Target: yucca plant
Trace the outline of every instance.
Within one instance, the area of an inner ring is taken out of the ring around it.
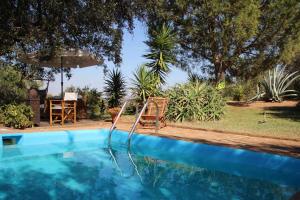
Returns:
[[[292,72],[293,73],[288,73],[285,71],[285,67],[281,68],[277,67],[272,70],[269,70],[263,81],[260,82],[261,87],[262,85],[263,91],[261,91],[258,86],[258,94],[255,98],[263,98],[269,101],[281,102],[285,97],[294,97],[298,96],[298,92],[296,90],[290,89],[290,87],[296,80],[300,78],[300,74],[298,74],[298,71]]]
[[[192,73],[192,72],[188,74],[188,82],[194,83],[195,82],[203,82],[203,78],[198,74],[196,73]]]
[[[150,96],[154,96],[159,95],[160,91],[159,84],[157,77],[155,76],[153,72],[149,71],[145,65],[141,65],[134,74],[134,78],[132,79],[133,85],[134,86],[130,88],[133,94],[137,99],[140,102],[145,102],[148,97]]]
[[[126,94],[125,91],[125,80],[121,73],[117,68],[117,70],[113,69],[113,70],[108,72],[107,80],[106,78],[105,80],[105,84],[104,91],[107,97],[108,101],[108,107],[111,108],[120,106],[122,98],[124,98]]]
[[[149,53],[143,56],[146,58],[150,60],[150,62],[146,64],[151,70],[158,78],[160,83],[163,84],[165,83],[165,79],[170,70],[170,64],[174,64],[175,60],[175,57],[173,51],[175,47],[175,43],[176,39],[175,35],[171,28],[164,24],[156,30],[153,30],[148,41],[144,42],[148,45],[149,49]]]

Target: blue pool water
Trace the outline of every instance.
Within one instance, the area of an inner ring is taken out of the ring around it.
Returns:
[[[151,136],[134,135],[129,152],[126,144],[127,132],[115,131],[113,135],[111,145],[107,143],[108,130],[87,130],[85,131],[69,131],[27,134],[0,135],[0,199],[61,199],[65,200],[72,199],[183,199],[237,200],[242,199],[264,200],[289,199],[300,190],[300,159],[264,153],[258,153],[240,149],[234,149],[209,145],[192,143]],[[14,145],[4,145],[2,141],[6,143],[17,143]]]

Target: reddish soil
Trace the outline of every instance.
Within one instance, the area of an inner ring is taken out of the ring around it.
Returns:
[[[255,108],[266,109],[274,107],[285,107],[289,108],[296,107],[300,107],[300,101],[290,101],[276,102],[272,102],[258,101],[249,103],[245,102],[231,101],[226,103],[231,106],[241,107],[250,108]]]
[[[222,133],[214,131],[207,131],[196,129],[192,129],[185,127],[180,128],[172,126],[167,126],[167,127],[160,129],[157,134],[153,129],[138,129],[137,132],[141,134],[145,134],[156,135],[162,137],[166,137],[181,140],[218,145],[252,150],[255,151],[260,151],[273,153],[287,155],[295,157],[300,158],[300,140],[293,140],[281,139],[262,137],[251,136],[228,133]],[[19,130],[2,127],[0,125],[0,134],[11,133],[18,133],[22,132],[24,133],[50,131],[74,130],[87,129],[109,128],[112,122],[104,122],[102,121],[98,122],[87,120],[78,122],[75,126],[71,123],[63,126],[57,126],[49,127],[48,123],[43,125],[43,127],[30,128],[23,130]],[[123,122],[122,117],[119,123],[118,122],[117,128],[122,130],[129,131],[132,125],[132,122],[124,121]]]

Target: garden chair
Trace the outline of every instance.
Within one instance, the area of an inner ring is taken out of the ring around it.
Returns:
[[[168,102],[169,101],[167,98],[157,97],[149,97],[148,99],[149,103],[145,112],[141,117],[141,119],[139,122],[140,125],[144,128],[155,128],[156,124],[156,117],[157,111],[155,103],[157,104],[158,108],[158,128],[162,128],[166,126],[166,119],[165,114],[167,110]]]
[[[76,112],[77,98],[77,93],[70,93],[66,92],[63,100],[50,100],[50,124],[52,127],[52,124],[56,122],[60,122],[63,126],[65,120],[70,120],[74,122],[72,123],[76,123]]]

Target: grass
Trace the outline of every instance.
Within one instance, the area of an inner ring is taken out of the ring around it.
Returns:
[[[179,125],[186,126],[193,128],[197,128],[210,129],[230,132],[234,132],[258,136],[265,136],[282,138],[295,139],[300,139],[300,110],[296,108],[292,107],[276,107],[268,109],[268,110],[260,108],[252,108],[232,106],[226,106],[226,113],[223,119],[219,121],[201,122],[192,122],[174,123],[170,122],[169,124]]]

